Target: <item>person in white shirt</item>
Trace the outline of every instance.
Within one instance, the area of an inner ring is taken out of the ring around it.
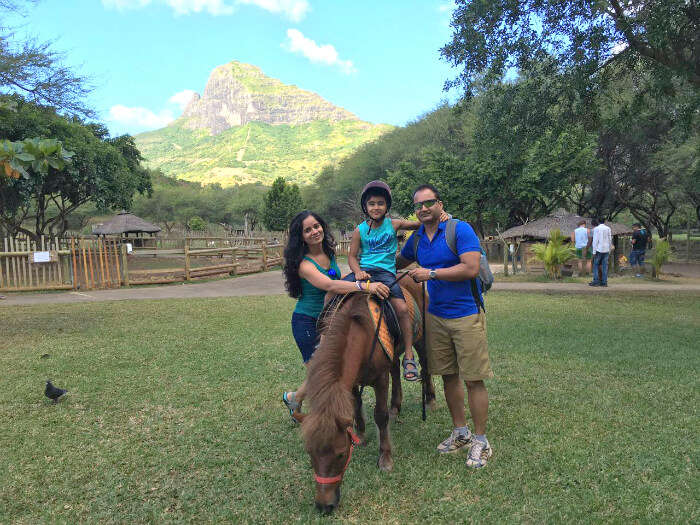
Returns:
[[[584,220],[578,221],[578,227],[571,233],[571,241],[575,246],[578,263],[579,275],[584,275],[591,270],[590,262],[591,258],[591,252],[588,246],[589,240],[589,231]],[[588,261],[586,264],[586,258]]]
[[[593,255],[593,279],[588,286],[598,286],[607,287],[608,261],[610,253],[614,248],[612,238],[611,229],[601,221],[593,219],[593,225],[594,226],[593,233],[592,249]]]

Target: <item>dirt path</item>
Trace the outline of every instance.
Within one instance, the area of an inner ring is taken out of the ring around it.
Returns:
[[[283,276],[281,270],[265,272],[229,279],[187,284],[163,286],[144,286],[111,290],[100,290],[80,292],[4,294],[4,299],[0,300],[0,307],[20,305],[130,300],[222,297],[264,295],[277,295],[285,293]],[[501,282],[497,280],[490,293],[501,291],[509,291],[543,293],[584,293],[593,294],[640,293],[688,293],[700,295],[700,284],[672,284],[640,283],[613,285],[606,288],[594,288],[583,284],[561,283],[535,283]]]

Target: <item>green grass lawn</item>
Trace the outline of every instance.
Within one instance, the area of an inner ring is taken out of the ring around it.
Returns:
[[[285,522],[321,520],[313,506],[313,479],[307,454],[279,399],[282,391],[300,382],[304,371],[288,325],[293,300],[281,297],[151,301],[0,307],[0,362],[3,391],[0,412],[0,523],[155,522]],[[406,397],[400,423],[392,423],[395,470],[385,475],[376,469],[377,441],[374,425],[369,427],[370,446],[356,451],[345,478],[342,503],[331,519],[355,523],[478,522],[696,522],[700,521],[698,451],[700,391],[698,387],[700,307],[697,297],[531,295],[493,292],[488,298],[489,345],[496,378],[488,382],[491,404],[488,436],[496,452],[485,470],[467,471],[464,454],[439,458],[434,447],[450,432],[450,420],[441,394],[438,409],[420,422],[420,386],[404,383]],[[54,406],[42,397],[46,377],[71,391],[64,401]],[[365,392],[370,421],[372,398]]]

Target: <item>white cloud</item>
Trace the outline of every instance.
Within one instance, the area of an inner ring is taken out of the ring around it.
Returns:
[[[232,14],[235,9],[231,6],[226,4],[225,0],[166,0],[166,3],[174,9],[177,14],[200,13],[198,12],[206,11],[213,15],[225,15]]]
[[[109,113],[109,120],[128,126],[152,129],[157,129],[165,126],[174,120],[174,116],[172,111],[166,109],[157,114],[147,108],[139,107],[129,107],[122,105],[115,105],[110,108]]]
[[[119,10],[136,9],[141,9],[155,2],[167,5],[173,9],[177,15],[184,15],[192,13],[199,13],[205,11],[213,15],[225,15],[232,14],[234,10],[233,6],[228,4],[225,0],[102,0],[102,3],[105,7]]]
[[[238,0],[238,3],[245,4],[252,4],[270,12],[276,14],[283,14],[292,21],[297,22],[303,19],[308,11],[310,10],[310,6],[307,0]]]
[[[186,15],[192,13],[208,12],[213,15],[231,15],[235,10],[233,3],[254,5],[274,14],[280,14],[295,22],[302,20],[310,9],[309,0],[102,0],[102,4],[108,8],[119,10],[140,9],[154,3],[168,5],[179,15]]]
[[[137,9],[142,8],[146,6],[151,3],[151,0],[101,0],[104,7],[120,10],[133,9]]]
[[[171,96],[168,101],[175,104],[179,106],[180,110],[184,110],[187,105],[195,94],[195,91],[186,89]]]
[[[288,29],[287,33],[288,39],[285,46],[289,51],[302,54],[312,62],[325,64],[338,67],[346,74],[357,72],[351,60],[341,60],[334,46],[330,44],[319,45],[313,40],[306,37],[297,29]]]
[[[455,6],[453,3],[445,3],[438,6],[438,11],[441,13],[447,12],[451,12],[452,10]]]

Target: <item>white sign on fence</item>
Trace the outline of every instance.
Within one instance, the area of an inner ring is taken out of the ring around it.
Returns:
[[[42,263],[51,262],[51,252],[49,251],[40,251],[38,252],[33,252],[33,257],[32,262],[37,263]]]
[[[133,245],[130,243],[126,243],[127,253],[128,254],[132,253],[133,251]]]

